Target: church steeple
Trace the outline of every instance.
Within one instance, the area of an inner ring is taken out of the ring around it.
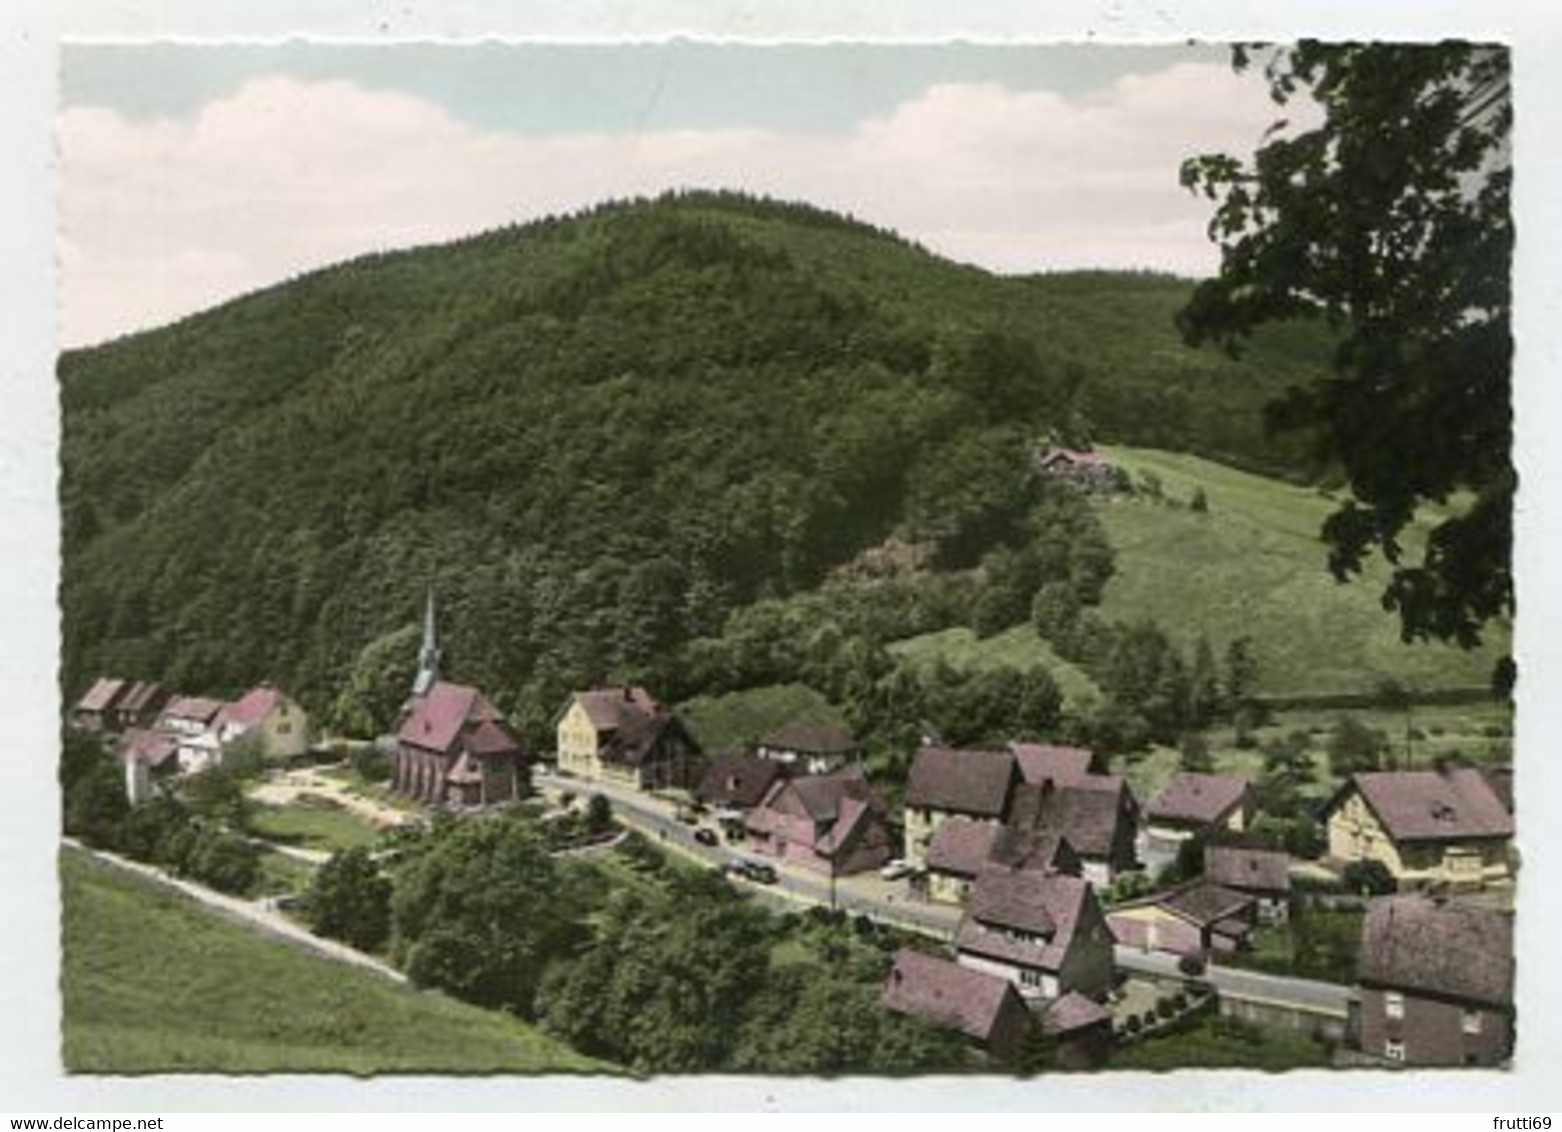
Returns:
[[[433,592],[431,587],[427,592],[422,642],[418,658],[418,668],[412,691],[414,696],[425,696],[437,680],[440,654],[437,642],[435,605]]]

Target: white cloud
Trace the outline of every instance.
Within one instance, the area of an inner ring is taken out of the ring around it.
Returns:
[[[726,130],[533,137],[480,130],[417,98],[336,81],[310,82],[281,77],[252,81],[188,120],[135,121],[101,108],[70,108],[60,115],[62,340],[73,345],[160,323],[305,270],[365,252],[440,240],[617,196],[690,186],[735,187],[813,201],[901,231],[943,254],[1004,272],[1089,266],[1146,266],[1202,274],[1217,262],[1204,234],[1208,208],[1177,186],[1178,163],[1190,153],[1219,149],[1248,153],[1274,114],[1259,83],[1217,66],[1185,63],[1155,74],[1129,76],[1086,99],[1008,90],[995,84],[936,85],[882,117],[835,135]]]

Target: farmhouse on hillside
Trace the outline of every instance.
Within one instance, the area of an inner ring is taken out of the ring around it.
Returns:
[[[1352,1005],[1361,1052],[1387,1061],[1419,1066],[1490,1066],[1503,1064],[1511,1054],[1513,1039],[1513,935],[1511,918],[1496,911],[1410,894],[1377,899],[1370,903],[1363,924],[1358,963],[1359,1000]]]
[[[1358,773],[1342,784],[1322,810],[1328,833],[1329,856],[1340,863],[1373,860],[1381,862],[1401,885],[1430,884],[1470,887],[1510,879],[1509,846],[1514,830],[1513,819],[1499,792],[1481,771],[1470,768],[1455,768],[1444,772],[1432,770]]]
[[[643,790],[672,788],[691,789],[699,783],[704,768],[699,748],[678,717],[641,686],[601,688],[574,693],[556,716],[558,770],[592,781],[610,781]]]
[[[1078,449],[1050,446],[1035,452],[1032,457],[1032,465],[1036,473],[1047,480],[1065,483],[1083,490],[1098,492],[1113,492],[1121,489],[1125,481],[1125,474],[1102,453],[1091,449]]]
[[[305,754],[309,746],[308,717],[296,701],[269,684],[261,684],[251,689],[239,699],[225,705],[215,718],[218,740],[224,747],[246,737],[255,742],[262,757],[268,760],[285,760]]]
[[[758,741],[755,749],[761,757],[785,764],[791,773],[824,774],[839,770],[859,760],[862,746],[853,735],[844,729],[795,720]]]

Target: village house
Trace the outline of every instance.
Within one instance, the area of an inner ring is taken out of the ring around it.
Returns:
[[[1106,1007],[1079,993],[1071,991],[1048,1004],[1042,1012],[1040,1021],[1043,1034],[1051,1047],[1053,1064],[1062,1069],[1080,1071],[1098,1068],[1105,1062],[1112,1045],[1112,1014]]]
[[[115,729],[124,731],[134,728],[147,728],[154,724],[169,699],[167,692],[157,682],[135,681],[128,686],[118,698],[110,713]]]
[[[677,716],[640,686],[602,688],[573,694],[556,719],[558,770],[592,781],[608,781],[642,790],[674,788],[691,789],[699,783],[703,768],[699,748]]]
[[[216,730],[216,720],[224,706],[222,701],[206,697],[174,696],[166,704],[154,729],[175,736],[178,764],[181,772],[191,774],[220,766],[222,749]]]
[[[928,849],[926,871],[926,896],[934,902],[962,905],[981,872],[992,864],[1079,876],[1082,869],[1079,858],[1066,839],[1055,834],[1048,836],[957,816],[940,823]]]
[[[93,734],[101,734],[115,730],[116,721],[111,712],[129,686],[125,680],[112,677],[99,677],[73,707],[70,717],[70,724],[74,729]]]
[[[530,789],[529,768],[523,759],[519,742],[492,703],[475,688],[436,680],[421,694],[412,696],[404,707],[395,734],[396,743],[391,782],[394,790],[429,805],[465,809],[506,803],[524,797]]]
[[[283,760],[303,755],[309,749],[308,717],[295,701],[269,684],[261,684],[222,708],[215,721],[219,743],[224,747],[247,737],[256,744],[260,755],[267,760]]]
[[[115,744],[114,753],[124,766],[126,796],[132,806],[148,801],[155,796],[159,782],[178,772],[178,737],[170,733],[136,728],[126,731]]]
[[[1050,446],[1033,453],[1032,465],[1037,474],[1052,481],[1067,483],[1087,491],[1108,492],[1120,490],[1127,478],[1103,453],[1090,449],[1074,449]]]
[[[1460,767],[1445,772],[1433,770],[1358,773],[1343,783],[1323,808],[1330,858],[1341,864],[1371,860],[1380,861],[1402,886],[1423,884],[1474,887],[1510,879],[1509,847],[1514,829],[1513,818],[1496,789],[1479,770]]]
[[[978,971],[941,958],[908,949],[899,950],[881,992],[881,1003],[888,1009],[916,1017],[932,1025],[958,1031],[978,1047],[1002,1062],[1013,1062],[1021,1055],[1033,1025],[1029,1012],[1010,980]]]
[[[1036,742],[1017,741],[1009,743],[1009,749],[1017,760],[1024,782],[1038,785],[1050,781],[1056,784],[1071,784],[1093,777],[1094,753],[1089,749],[1065,745],[1045,744]]]
[[[745,827],[751,846],[757,853],[797,863],[832,876],[849,875],[883,866],[893,854],[893,844],[886,824],[884,803],[859,769],[853,768],[826,775],[814,775],[776,781],[758,806],[746,818]]]
[[[826,774],[856,763],[860,760],[861,745],[853,735],[842,729],[798,720],[792,722],[761,739],[756,746],[757,753],[763,758],[783,764],[794,774]]]
[[[1230,845],[1210,845],[1204,849],[1204,878],[1213,884],[1251,896],[1255,901],[1260,920],[1275,923],[1288,920],[1291,889],[1290,856],[1284,851],[1242,847]]]
[[[1415,1066],[1495,1066],[1508,1061],[1513,1045],[1513,935],[1511,918],[1496,911],[1410,894],[1377,899],[1370,903],[1363,923],[1358,962],[1358,999],[1352,1005],[1361,1052],[1392,1062]]]
[[[1118,943],[1145,951],[1160,951],[1178,955],[1205,957],[1212,953],[1229,953],[1247,948],[1257,917],[1256,901],[1252,896],[1200,878],[1149,897],[1125,902],[1113,907],[1106,918]]]
[[[1091,884],[1080,878],[1031,870],[1014,871],[993,865],[983,872],[972,887],[965,914],[957,928],[954,944],[960,965],[1011,980],[1028,1002],[1055,999],[1073,990],[1092,998],[1108,991],[1113,979],[1113,938]]]
[[[1066,840],[1080,862],[1083,877],[1100,887],[1112,884],[1120,874],[1138,867],[1135,846],[1139,811],[1125,780],[1118,776],[1084,775],[1071,779],[1044,778],[1039,782],[1023,781],[1014,791],[1007,826],[1039,834],[1056,835]]]
[[[736,752],[719,752],[710,758],[703,775],[692,792],[696,800],[718,811],[734,814],[748,811],[759,805],[777,781],[786,777],[786,769],[782,764],[751,754]]]
[[[928,849],[941,823],[958,816],[998,826],[1007,815],[1011,796],[1021,777],[1015,757],[1010,751],[961,750],[937,746],[923,746],[914,756],[905,791],[904,832],[905,840],[904,857],[915,869],[926,869]]]
[[[1155,869],[1174,859],[1183,842],[1196,835],[1244,832],[1252,822],[1255,806],[1251,785],[1246,779],[1232,775],[1183,772],[1176,775],[1144,808],[1145,827],[1141,853],[1147,865]]]

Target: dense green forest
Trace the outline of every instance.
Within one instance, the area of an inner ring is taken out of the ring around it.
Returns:
[[[573,685],[611,675],[658,679],[686,696],[736,612],[818,591],[846,593],[845,604],[893,607],[875,641],[972,621],[1023,622],[1045,566],[1012,549],[1039,535],[1083,527],[1028,477],[1028,451],[1049,437],[1185,450],[1271,474],[1303,475],[1301,437],[1288,449],[1263,438],[1259,407],[1289,384],[1320,373],[1327,343],[1295,328],[1260,341],[1240,362],[1180,345],[1172,320],[1190,285],[1164,275],[1093,273],[1004,278],[942,260],[892,234],[809,208],[718,194],[683,194],[495,231],[447,246],[368,257],[290,281],[164,328],[61,356],[64,678],[68,695],[103,670],[214,692],[269,677],[342,726],[383,725],[385,673],[404,666],[426,587],[439,594],[449,674],[483,686],[534,727]],[[843,581],[843,567],[881,546],[911,547],[923,582]],[[1088,561],[1096,534],[1084,529],[1073,583],[1090,606],[1111,566]],[[1017,584],[961,589],[963,573],[975,565]]]

